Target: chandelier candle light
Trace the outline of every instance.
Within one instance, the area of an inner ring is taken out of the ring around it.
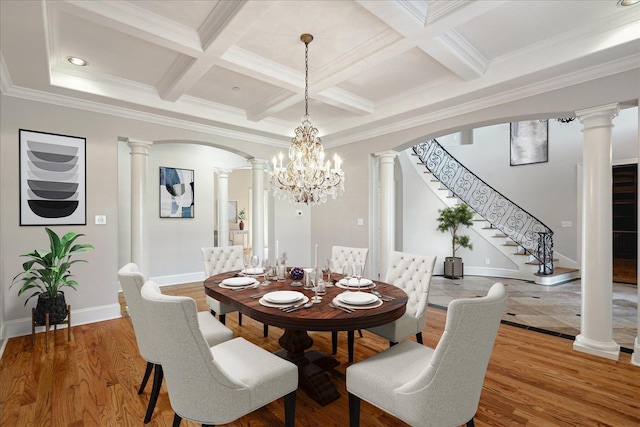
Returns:
[[[344,172],[341,167],[342,162],[339,156],[334,155],[333,169],[329,160],[325,161],[325,155],[321,140],[318,136],[318,129],[312,125],[308,112],[308,45],[313,39],[312,34],[301,34],[300,39],[305,45],[305,113],[301,125],[295,129],[295,136],[289,149],[289,161],[287,165],[283,165],[283,154],[279,153],[278,157],[273,157],[273,171],[271,175],[271,185],[275,196],[296,203],[305,203],[309,205],[316,205],[326,202],[329,195],[334,199],[344,192]]]

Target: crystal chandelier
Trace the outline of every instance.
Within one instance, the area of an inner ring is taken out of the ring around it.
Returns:
[[[329,195],[334,199],[344,192],[344,172],[341,167],[342,162],[339,156],[334,155],[334,163],[332,169],[330,160],[324,161],[325,155],[321,140],[318,136],[318,129],[312,125],[308,112],[308,45],[313,39],[312,34],[302,34],[299,39],[305,43],[305,112],[301,126],[297,127],[288,154],[289,160],[287,165],[283,166],[283,154],[279,153],[278,157],[273,157],[273,169],[270,182],[275,196],[294,203],[305,203],[309,205],[316,205],[326,202]]]

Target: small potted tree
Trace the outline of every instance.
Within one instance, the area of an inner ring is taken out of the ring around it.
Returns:
[[[456,256],[456,251],[461,248],[473,249],[470,239],[468,235],[459,235],[459,227],[464,226],[471,226],[474,213],[466,204],[460,204],[455,206],[439,210],[438,225],[437,230],[443,232],[449,232],[451,235],[452,257],[445,257],[444,270],[444,276],[450,278],[463,277],[463,266],[462,259]]]
[[[15,276],[10,287],[20,283],[19,296],[26,292],[31,292],[24,304],[34,297],[38,298],[34,316],[35,323],[40,325],[45,324],[46,313],[49,313],[50,324],[58,323],[64,320],[68,314],[67,306],[64,293],[60,288],[67,287],[77,290],[78,283],[70,271],[70,267],[76,262],[88,262],[84,260],[71,260],[72,256],[85,252],[89,249],[93,249],[92,244],[74,244],[77,238],[85,235],[73,232],[69,232],[60,238],[52,229],[44,228],[50,240],[50,249],[37,250],[20,256],[30,258],[22,266],[24,270]]]
[[[246,220],[246,212],[244,208],[242,208],[238,213],[237,218],[239,221],[239,228],[240,230],[244,230],[244,222],[242,221]]]

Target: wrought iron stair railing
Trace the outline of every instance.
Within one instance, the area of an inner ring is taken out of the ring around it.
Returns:
[[[536,259],[539,263],[538,274],[545,275],[553,274],[553,231],[539,220],[503,195],[470,171],[456,159],[434,139],[415,145],[413,150],[427,170],[458,198],[465,203],[484,219],[510,238]]]

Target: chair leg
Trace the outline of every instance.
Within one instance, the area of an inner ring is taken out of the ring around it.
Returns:
[[[333,355],[337,354],[338,338],[338,332],[336,331],[332,331],[332,353]]]
[[[348,335],[348,362],[351,363],[354,361],[354,341],[355,335],[353,330],[347,331]]]
[[[362,337],[363,339],[363,334],[361,329],[358,329],[358,333],[361,339]]]
[[[466,427],[475,427],[474,420],[473,418],[466,423]]]
[[[226,322],[226,315],[224,314],[220,314],[219,317],[219,321],[223,324],[227,323]]]
[[[416,339],[419,344],[423,344],[423,341],[422,332],[418,332],[416,335]]]
[[[176,415],[175,413],[173,422],[172,427],[179,427],[181,423],[182,419],[177,413]]]
[[[142,394],[147,383],[151,373],[153,370],[154,364],[150,362],[147,362],[147,363],[144,376],[142,382],[138,391],[138,394]]]
[[[155,365],[154,380],[152,390],[146,414],[144,420],[145,425],[150,422],[160,391],[162,383],[163,377],[163,373],[162,366],[158,364]],[[174,426],[175,424],[175,417],[174,419]]]
[[[294,427],[295,423],[295,416],[296,394],[295,390],[285,396],[285,427]]]
[[[397,343],[398,342],[389,341],[389,347],[395,346]]]
[[[360,421],[360,398],[348,392],[349,412],[349,423],[350,427],[359,427]]]
[[[216,312],[212,309],[210,311],[211,315],[215,317]]]
[[[238,313],[238,322],[239,326],[242,326],[242,313]]]
[[[268,337],[268,326],[267,324],[263,324],[263,335],[265,338]]]

